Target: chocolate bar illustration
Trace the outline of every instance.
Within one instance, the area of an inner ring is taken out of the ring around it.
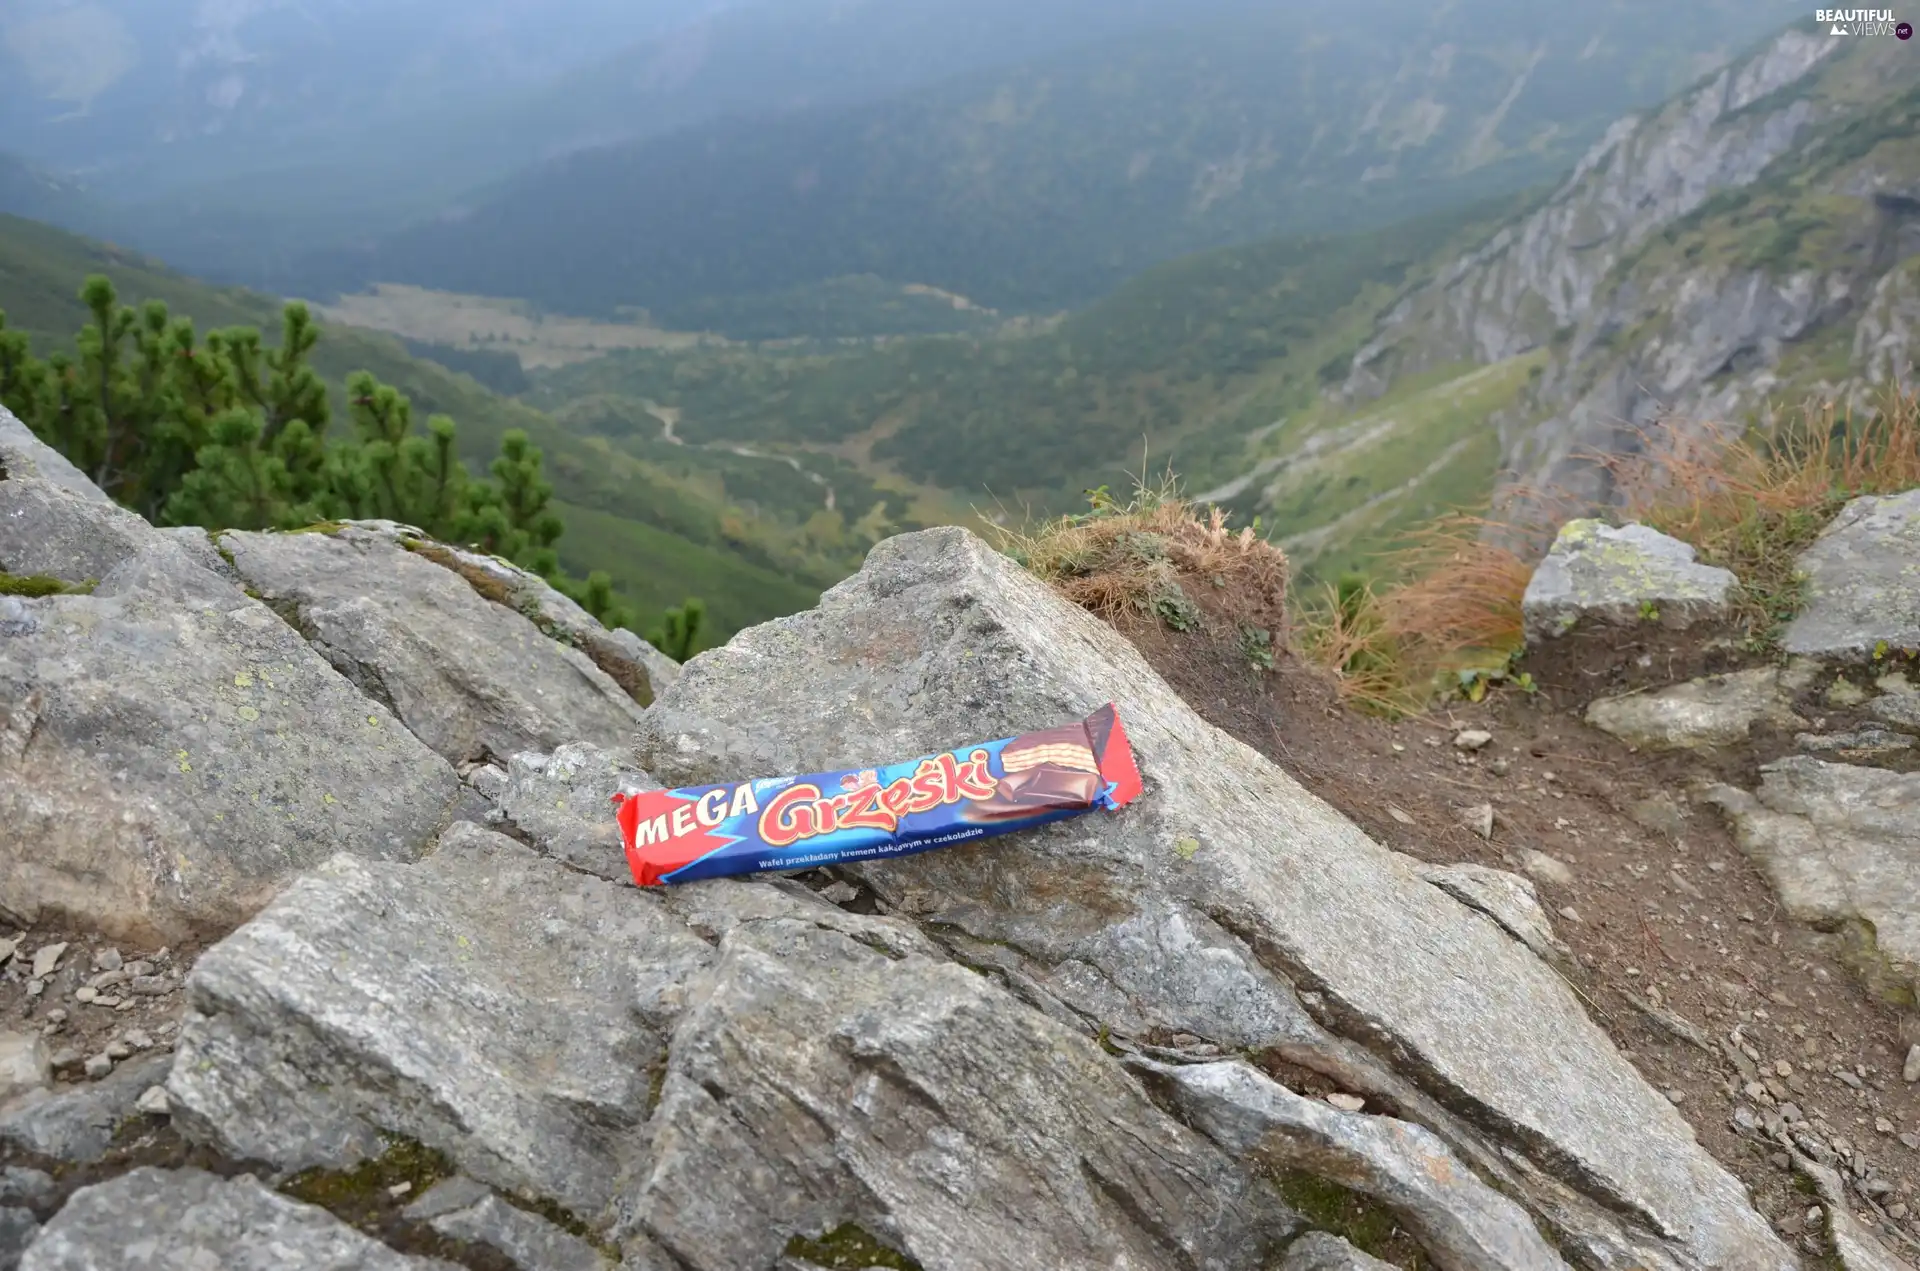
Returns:
[[[1143,793],[1141,779],[1116,709],[1110,704],[1083,721],[878,767],[614,796],[617,817],[636,884],[647,886],[725,875],[808,868],[847,861],[897,856],[1036,826],[1099,808],[1115,811]]]

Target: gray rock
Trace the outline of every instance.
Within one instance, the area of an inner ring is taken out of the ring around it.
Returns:
[[[711,948],[663,910],[658,898],[570,871],[499,835],[462,822],[418,866],[376,864],[341,855],[298,881],[262,913],[201,957],[187,983],[190,1008],[167,1087],[174,1121],[188,1136],[288,1173],[312,1166],[344,1167],[383,1152],[382,1130],[404,1135],[449,1154],[465,1172],[502,1190],[552,1199],[589,1221],[609,1201],[619,1168],[648,1113],[649,1069],[662,1059],[672,1004],[689,974],[712,958]]]
[[[1388,1117],[1340,1111],[1286,1089],[1241,1061],[1171,1066],[1139,1058],[1129,1065],[1168,1098],[1184,1120],[1215,1140],[1236,1158],[1276,1171],[1304,1171],[1333,1180],[1390,1208],[1442,1271],[1566,1271],[1567,1266],[1519,1205],[1486,1185],[1434,1135],[1420,1126]]]
[[[56,450],[40,441],[26,425],[4,407],[0,407],[0,480],[36,479],[52,483],[93,502],[109,507],[117,506],[98,486]]]
[[[151,1055],[128,1062],[103,1079],[86,1084],[30,1093],[0,1116],[0,1146],[41,1158],[63,1163],[89,1163],[104,1158],[121,1126],[140,1115],[136,1104],[145,1089],[165,1079],[171,1055]]]
[[[1808,578],[1802,610],[1782,634],[1782,647],[1792,653],[1850,662],[1868,661],[1881,645],[1893,650],[1920,650],[1920,489],[1890,496],[1866,496],[1852,500],[1797,562]]]
[[[322,1209],[280,1196],[246,1175],[228,1181],[198,1170],[167,1171],[143,1166],[104,1183],[80,1189],[50,1221],[20,1263],[21,1271],[187,1271],[216,1268],[222,1271],[423,1271],[451,1267],[448,1263],[402,1255],[351,1228]]]
[[[13,1207],[0,1207],[0,1271],[16,1271],[21,1256],[39,1234],[40,1226],[31,1210]]]
[[[20,849],[0,855],[0,892],[9,907],[57,911],[114,937],[170,943],[197,930],[227,928],[260,907],[290,875],[341,850],[389,860],[414,858],[444,825],[459,783],[450,767],[403,730],[389,712],[359,694],[270,611],[193,563],[176,545],[158,536],[109,572],[92,594],[54,596],[18,604],[14,623],[0,604],[0,819]]]
[[[1293,1242],[1279,1266],[1279,1271],[1393,1271],[1391,1265],[1360,1251],[1340,1237],[1323,1232],[1309,1232]]]
[[[818,1236],[849,1222],[932,1271],[1009,1271],[1036,1267],[1191,1266],[1257,1269],[1297,1225],[1277,1199],[1206,1140],[1160,1111],[1091,1038],[1057,1025],[973,972],[924,952],[876,947],[832,926],[838,911],[822,908],[822,917],[738,920],[720,939],[719,959],[677,1029],[642,1171],[622,1203],[627,1222],[695,1271],[743,1271],[774,1266],[792,1235]]]
[[[608,630],[575,602],[558,591],[539,576],[503,560],[440,544],[436,556],[486,595],[504,594],[504,602],[533,618],[549,634],[581,649],[642,707],[650,705],[654,695],[678,676],[679,665],[636,634],[623,628]]]
[[[1873,715],[1897,728],[1910,732],[1920,732],[1920,692],[1887,693],[1874,699],[1867,708]]]
[[[72,584],[97,582],[146,544],[163,540],[141,516],[111,503],[103,503],[56,483],[22,477],[0,481],[0,570],[20,575],[48,575]]]
[[[245,581],[234,567],[214,546],[214,535],[201,527],[162,527],[155,530],[157,534],[173,542],[198,565],[235,586],[244,588]]]
[[[1657,692],[1601,699],[1589,704],[1585,722],[1633,746],[1656,750],[1703,749],[1733,744],[1745,740],[1756,725],[1767,724],[1784,729],[1805,726],[1806,722],[1794,714],[1781,695],[1777,668],[1764,667],[1689,681]]]
[[[1732,818],[1739,844],[1767,876],[1785,909],[1795,918],[1825,929],[1852,929],[1868,982],[1894,989],[1920,987],[1920,776],[1794,755],[1763,766],[1761,787],[1751,794],[1726,786],[1716,787],[1708,797]]]
[[[1736,579],[1729,570],[1697,564],[1692,546],[1637,523],[1615,528],[1599,520],[1572,520],[1561,528],[1549,552],[1531,577],[1522,602],[1526,637],[1529,643],[1560,637],[1582,624],[1632,625],[1649,621],[1654,610],[1661,626],[1678,630],[1726,616]]]
[[[610,799],[616,791],[657,789],[659,785],[624,759],[623,755],[584,742],[558,747],[551,755],[524,751],[510,757],[504,788],[496,803],[514,826],[532,836],[544,851],[565,862],[614,881],[632,881]]]
[[[507,772],[495,765],[483,763],[467,773],[465,779],[472,788],[484,798],[496,804],[506,793],[508,786]]]
[[[637,756],[644,769],[669,786],[872,765],[1081,716],[1116,701],[1141,764],[1147,793],[1121,814],[1096,813],[1035,831],[861,866],[854,872],[896,912],[931,915],[949,930],[1018,958],[1023,978],[1080,1013],[1131,1037],[1157,1026],[1231,1047],[1288,1046],[1350,1076],[1348,1090],[1391,1089],[1403,1108],[1428,1097],[1371,1057],[1399,1053],[1425,1089],[1484,1125],[1511,1126],[1513,1155],[1475,1155],[1476,1166],[1498,1172],[1533,1146],[1615,1214],[1633,1214],[1699,1265],[1770,1269],[1794,1265],[1732,1179],[1697,1146],[1680,1115],[1626,1063],[1553,971],[1491,924],[1439,891],[1256,753],[1202,722],[1116,632],[1060,598],[965,530],[946,528],[897,537],[874,547],[861,573],[829,591],[815,610],[754,628],[691,661],[643,719]],[[1471,1156],[1473,1137],[1428,1100],[1420,1119],[1451,1126],[1449,1143]],[[1593,1206],[1583,1210],[1618,1248],[1638,1247]],[[1289,988],[1311,982],[1317,1020]],[[1365,1052],[1329,1034],[1321,1020],[1367,1042]]]
[[[1857,761],[1885,758],[1916,747],[1914,737],[1875,726],[1835,734],[1799,733],[1795,739],[1798,748],[1815,753],[1834,754],[1846,760]]]
[[[659,685],[652,682],[656,669],[665,684],[677,675],[678,665],[625,628],[609,631],[575,602],[556,590],[542,578],[507,561],[451,545],[432,542],[418,529],[384,521],[360,521],[346,523],[416,552],[464,578],[480,594],[529,618],[549,636],[583,651],[642,707],[649,705]]]
[[[579,738],[614,746],[624,743],[641,707],[581,651],[550,639],[523,614],[485,598],[458,574],[389,540],[384,534],[350,525],[332,533],[222,533],[219,542],[254,589],[284,613],[331,664],[369,696],[389,706],[410,731],[451,763],[504,759],[519,750],[544,749]]]
[[[489,1189],[469,1179],[456,1177],[436,1185],[406,1209],[406,1216],[424,1222],[443,1237],[489,1248],[523,1271],[607,1271],[613,1263],[583,1239],[530,1212],[503,1201]]]
[[[52,1070],[49,1051],[43,1038],[39,1033],[26,1034],[7,1032],[0,1034],[0,1108],[4,1108],[15,1098],[29,1091],[44,1088],[52,1083]]]
[[[1572,951],[1557,937],[1530,880],[1505,871],[1476,864],[1433,865],[1408,858],[1410,866],[1422,877],[1472,909],[1487,916],[1506,933],[1539,956],[1559,966],[1572,962]]]
[[[51,1176],[40,1170],[11,1165],[0,1168],[0,1204],[32,1208],[46,1203],[53,1194],[55,1183]]]
[[[681,664],[643,638],[623,628],[617,628],[610,634],[627,651],[628,655],[643,665],[648,672],[654,693],[662,692],[679,678]]]
[[[1867,1225],[1855,1218],[1848,1208],[1840,1173],[1796,1153],[1792,1162],[1796,1171],[1811,1180],[1824,1205],[1828,1238],[1843,1271],[1913,1271],[1910,1263],[1893,1255]]]

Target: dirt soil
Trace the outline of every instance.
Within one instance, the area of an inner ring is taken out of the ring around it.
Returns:
[[[1580,718],[1591,698],[1756,661],[1705,636],[1617,635],[1560,650],[1528,667],[1541,687],[1531,695],[1512,688],[1396,723],[1347,709],[1326,674],[1285,655],[1271,671],[1252,666],[1238,640],[1148,626],[1127,631],[1151,663],[1205,719],[1263,753],[1389,848],[1435,863],[1472,862],[1526,874],[1578,965],[1569,979],[1591,1014],[1645,1077],[1689,1119],[1701,1144],[1750,1187],[1756,1207],[1817,1266],[1830,1265],[1818,1218],[1779,1146],[1732,1123],[1737,1103],[1761,1111],[1797,1104],[1815,1137],[1890,1185],[1876,1206],[1851,1193],[1848,1205],[1909,1260],[1920,1252],[1920,1088],[1902,1081],[1903,1060],[1920,1035],[1915,1014],[1874,998],[1844,966],[1836,940],[1788,920],[1714,808],[1692,805],[1686,787],[1703,777],[1754,785],[1759,764],[1792,751],[1792,737],[1763,732],[1711,759],[1636,753]],[[1860,721],[1820,704],[1817,693],[1796,705],[1813,723],[1836,731]],[[1479,804],[1493,808],[1492,836],[1484,838],[1463,819]],[[1465,730],[1485,730],[1493,739],[1476,752],[1455,745]]]
[[[88,1081],[85,1064],[90,1057],[106,1069],[139,1055],[172,1050],[184,1007],[181,985],[199,947],[145,948],[63,928],[18,928],[0,925],[0,952],[12,947],[12,957],[0,959],[0,1032],[41,1033],[54,1060],[56,1089]],[[65,947],[51,973],[41,980],[32,976],[36,954],[59,944]]]

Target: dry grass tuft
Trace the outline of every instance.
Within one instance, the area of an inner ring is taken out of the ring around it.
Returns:
[[[1863,494],[1889,494],[1920,487],[1920,395],[1889,389],[1881,394],[1874,407],[1856,416],[1829,402],[1814,400],[1770,430],[1738,434],[1724,427],[1642,434],[1640,454],[1598,457],[1613,477],[1624,515],[1694,545],[1702,561],[1732,570],[1741,581],[1742,599],[1737,616],[1754,648],[1769,644],[1777,628],[1798,610],[1803,582],[1796,573],[1795,560],[1849,500]]]
[[[1225,512],[1215,506],[1201,513],[1183,498],[1171,472],[1152,483],[1143,478],[1124,504],[1103,488],[1089,492],[1089,511],[1055,518],[1029,530],[999,530],[997,546],[1070,600],[1120,626],[1143,619],[1158,620],[1178,631],[1224,627],[1237,633],[1253,662],[1267,667],[1285,644],[1289,571],[1286,555],[1251,527],[1229,529]]]
[[[1797,611],[1802,591],[1795,560],[1847,501],[1862,494],[1889,494],[1920,487],[1920,394],[1884,392],[1875,407],[1854,417],[1828,402],[1813,401],[1769,430],[1741,433],[1724,427],[1666,428],[1642,433],[1637,454],[1594,456],[1612,477],[1619,506],[1608,510],[1621,520],[1636,520],[1692,544],[1703,561],[1730,569],[1741,580],[1742,598],[1736,617],[1756,652],[1770,647],[1780,625]],[[1452,515],[1415,534],[1409,547],[1383,563],[1386,583],[1350,577],[1300,600],[1296,643],[1303,653],[1335,672],[1349,701],[1381,711],[1418,710],[1438,687],[1469,686],[1505,676],[1523,641],[1521,602],[1533,568],[1564,521],[1597,511],[1551,494],[1532,493],[1510,500],[1509,507],[1530,509],[1523,520]]]

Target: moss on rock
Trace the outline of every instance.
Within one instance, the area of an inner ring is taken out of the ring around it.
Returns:
[[[0,571],[0,595],[10,595],[34,598],[64,594],[88,594],[93,590],[94,582],[72,583],[48,575],[16,575]]]
[[[844,1223],[817,1238],[794,1236],[784,1249],[786,1256],[800,1259],[831,1271],[863,1271],[868,1268],[882,1267],[897,1271],[924,1271],[916,1260],[884,1244],[856,1224]]]

